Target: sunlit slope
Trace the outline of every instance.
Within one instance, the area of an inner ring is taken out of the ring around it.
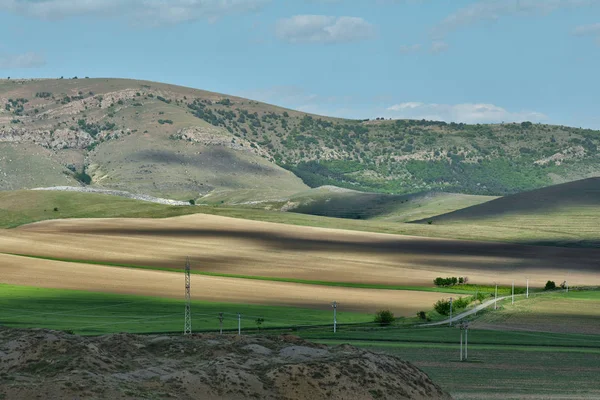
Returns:
[[[53,219],[76,218],[140,217],[153,218],[168,217],[201,211],[198,207],[186,206],[173,206],[157,204],[102,194],[50,191],[22,191],[0,191],[0,228],[10,228],[34,222]]]
[[[526,237],[528,232],[538,232],[529,238],[532,243],[542,243],[546,240],[559,244],[590,246],[600,246],[600,230],[598,226],[600,219],[600,178],[591,178],[513,195],[434,217],[420,220],[416,222],[446,226],[471,225],[486,226],[491,230],[502,227],[520,229]]]

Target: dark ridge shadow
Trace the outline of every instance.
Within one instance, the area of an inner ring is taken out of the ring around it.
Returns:
[[[349,219],[368,219],[391,213],[402,204],[424,196],[424,194],[400,195],[391,195],[372,193],[331,193],[324,199],[318,199],[313,201],[309,204],[305,204],[295,208],[291,211],[298,213],[329,217]]]
[[[236,156],[233,150],[230,151],[217,146],[206,148],[198,155],[179,154],[173,151],[159,150],[145,150],[134,153],[130,156],[134,161],[162,164],[170,164],[191,166],[199,168],[207,168],[219,171],[223,173],[232,172],[238,172],[242,171],[248,173],[260,174],[270,176],[277,175],[277,169],[268,167],[257,163],[253,163]]]
[[[418,238],[396,240],[360,241],[326,240],[277,234],[263,231],[202,229],[198,228],[181,229],[95,228],[81,228],[67,228],[62,232],[97,235],[182,237],[203,239],[208,238],[239,239],[257,243],[269,249],[295,251],[328,252],[344,254],[349,253],[380,254],[404,256],[409,255],[424,257],[440,256],[457,257],[478,257],[501,258],[512,260],[506,264],[513,267],[517,264],[523,266],[547,269],[551,268],[572,269],[600,272],[600,249],[573,249],[561,247],[541,246],[533,246],[528,243],[521,244]],[[481,265],[473,264],[473,269],[480,269]]]

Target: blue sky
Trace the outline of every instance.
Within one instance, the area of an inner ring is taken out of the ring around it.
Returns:
[[[127,0],[0,0],[0,76],[23,77],[122,77],[160,81],[247,97],[317,114],[356,118],[421,118],[473,123],[531,121],[600,129],[600,0]]]

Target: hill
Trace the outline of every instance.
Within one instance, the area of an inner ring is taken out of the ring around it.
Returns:
[[[391,195],[387,194],[362,192],[332,187],[320,187],[305,192],[299,193],[291,197],[285,206],[286,211],[337,218],[358,219],[373,219],[392,222],[404,222],[436,215],[468,207],[494,199],[496,197],[457,194],[453,193],[429,192],[401,195]]]
[[[297,337],[287,336],[269,338],[208,335],[194,335],[191,339],[178,336],[144,336],[120,334],[97,337],[82,337],[49,330],[17,330],[1,329],[0,334],[0,351],[7,357],[0,367],[0,396],[11,399],[50,398],[85,398],[120,399],[164,398],[195,399],[303,399],[307,398],[356,399],[452,399],[444,391],[430,380],[428,376],[416,367],[393,356],[376,354],[347,345],[331,347],[309,343]]]
[[[415,222],[432,224],[440,227],[476,225],[485,226],[492,230],[498,228],[511,228],[523,231],[527,237],[527,232],[538,232],[535,238],[531,235],[530,239],[532,244],[545,244],[546,241],[554,245],[582,246],[587,247],[599,247],[600,243],[597,222],[600,217],[600,178],[590,178],[517,194],[500,198],[484,203],[433,217],[420,220]]]
[[[153,82],[118,79],[46,79],[42,80],[0,80],[0,189],[14,189],[72,184],[75,179],[97,186],[179,199],[200,198],[209,193],[244,194],[246,201],[277,200],[318,186],[331,185],[364,191],[397,194],[417,193],[432,190],[491,195],[503,195],[593,176],[600,175],[600,131],[528,123],[488,125],[470,125],[428,121],[358,121],[316,116],[237,97]],[[32,164],[11,162],[16,159],[36,160]]]
[[[522,216],[526,214],[542,214],[565,212],[574,208],[600,208],[600,178],[591,178],[552,186],[499,198],[491,201],[443,214],[429,219],[437,223],[481,220],[493,218],[515,216]]]

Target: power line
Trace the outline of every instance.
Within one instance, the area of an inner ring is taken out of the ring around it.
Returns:
[[[191,310],[191,285],[190,268],[189,257],[186,258],[185,273],[185,299],[186,303],[185,306],[184,329],[184,335],[191,335],[192,331]]]

